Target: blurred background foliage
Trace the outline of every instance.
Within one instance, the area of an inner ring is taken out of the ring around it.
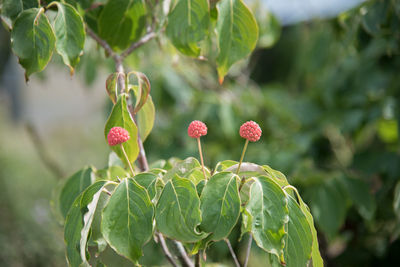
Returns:
[[[245,160],[268,165],[285,173],[291,183],[298,187],[311,208],[319,233],[320,248],[327,266],[395,266],[400,260],[400,140],[400,2],[395,0],[376,0],[366,2],[331,19],[317,19],[281,26],[279,20],[257,2],[252,3],[260,26],[260,43],[250,58],[234,67],[222,86],[218,85],[212,52],[209,60],[198,61],[179,55],[165,39],[159,39],[141,48],[128,59],[129,68],[142,71],[148,75],[152,85],[152,95],[156,108],[156,119],[153,131],[144,144],[150,162],[171,157],[185,158],[189,156],[197,156],[196,143],[187,136],[187,125],[194,119],[203,120],[209,128],[208,135],[202,139],[206,164],[212,168],[221,160],[239,159],[243,141],[238,134],[239,126],[247,120],[257,121],[263,130],[261,142],[251,144]],[[2,107],[0,134],[0,183],[2,190],[0,197],[0,266],[64,266],[62,229],[52,217],[49,201],[58,181],[40,160],[32,143],[22,126],[13,124],[20,113],[8,112]],[[111,105],[106,98],[105,89],[93,84],[97,80],[105,81],[106,73],[113,72],[112,62],[105,57],[93,42],[87,40],[85,52],[75,78],[84,80],[89,94],[104,94],[103,109],[96,124],[87,123],[89,130],[66,129],[64,125],[46,140],[47,147],[66,174],[71,174],[84,164],[93,164],[100,169],[107,163],[107,148],[102,136],[102,128]],[[226,246],[217,243],[208,256],[210,260],[225,262],[229,255]],[[263,266],[267,259],[255,247],[250,266]],[[240,255],[243,249],[237,244],[234,231],[232,241]],[[46,81],[47,71],[39,76]],[[12,120],[5,114],[15,114]],[[8,42],[1,40],[2,48]],[[161,263],[153,260],[150,265]],[[13,110],[20,110],[18,104]],[[151,243],[148,249],[154,251]]]

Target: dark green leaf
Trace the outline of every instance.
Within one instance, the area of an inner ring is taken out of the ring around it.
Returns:
[[[66,245],[66,250],[67,260],[70,266],[74,267],[78,267],[82,262],[80,252],[80,248],[81,232],[84,226],[83,219],[84,214],[86,208],[81,203],[83,199],[83,195],[85,195],[84,203],[90,203],[93,197],[103,186],[105,182],[101,181],[95,183],[87,188],[87,189],[76,198],[71,207],[66,218],[65,226],[64,231],[64,237]]]
[[[22,11],[15,21],[11,33],[12,49],[13,51],[19,59],[19,63],[25,68],[25,78],[27,82],[31,73],[39,72],[43,70],[50,60],[55,46],[55,37],[52,28],[46,15],[42,13],[44,9],[33,8]]]
[[[216,29],[217,33],[219,48],[219,54],[217,58],[218,72],[221,83],[228,71],[233,64],[249,55],[255,47],[258,37],[258,27],[255,19],[253,15],[246,5],[240,0],[221,0],[217,5],[219,13]]]
[[[135,262],[142,256],[142,248],[151,238],[153,231],[153,223],[154,209],[146,190],[131,178],[124,178],[112,194],[108,203],[103,211],[101,227],[102,234],[112,248],[119,254]]]
[[[64,218],[66,218],[68,212],[72,204],[78,195],[86,189],[92,182],[92,167],[87,167],[77,172],[70,177],[68,179],[62,189],[59,198],[60,210]]]
[[[120,49],[122,50],[126,48],[133,42],[140,38],[145,29],[146,21],[146,6],[144,0],[109,0],[101,12],[98,22],[98,28],[100,37],[107,41],[111,47]]]
[[[239,177],[232,173],[226,172],[222,172],[212,176],[203,189],[200,200],[201,202],[201,209],[203,220],[199,228],[205,232],[213,233],[206,239],[214,241],[218,241],[228,236],[236,224],[240,214],[240,200],[238,188],[239,181]]]
[[[67,65],[70,69],[71,74],[73,74],[75,66],[78,64],[80,55],[84,52],[83,51],[85,40],[85,31],[82,17],[79,14],[71,5],[57,2],[52,2],[57,5],[58,11],[57,16],[54,22],[54,28],[56,39],[56,50],[61,56],[65,65]]]
[[[168,16],[168,24],[166,30],[166,34],[176,48],[185,55],[196,57],[200,55],[199,42],[203,40],[207,35],[210,21],[209,10],[209,5],[207,0],[177,0],[172,2],[172,10]]]
[[[134,179],[137,183],[145,188],[148,192],[149,196],[152,201],[156,195],[156,184],[158,177],[157,175],[150,173],[140,173],[135,176]]]
[[[270,178],[265,176],[254,178],[254,181],[250,189],[250,198],[245,208],[246,211],[243,214],[243,220],[244,226],[241,228],[245,231],[250,230],[253,237],[258,246],[268,252],[275,255],[280,259],[283,260],[284,237],[286,235],[284,226],[289,220],[287,203],[287,199],[285,194],[281,187]]]
[[[19,1],[13,0],[3,0],[2,3],[1,15],[3,18],[7,18],[11,20],[9,21],[13,21],[18,17],[19,13],[26,9],[37,7],[38,7],[38,1],[36,0],[17,0]]]
[[[190,180],[184,178],[180,178],[177,175],[167,182],[163,190],[156,208],[156,223],[159,231],[168,237],[184,242],[196,242],[204,238],[205,234],[200,233],[197,229],[201,222],[200,200],[197,194],[195,186]]]
[[[130,139],[126,142],[122,144],[127,154],[128,158],[131,163],[135,161],[139,153],[139,149],[137,139],[138,130],[128,110],[126,99],[126,95],[124,94],[119,96],[117,102],[114,106],[105,126],[105,136],[106,140],[110,129],[117,126],[126,129],[129,133]],[[110,148],[118,155],[121,160],[127,164],[126,160],[123,154],[122,150],[119,145],[117,145]]]
[[[313,237],[306,216],[302,211],[299,205],[294,198],[287,194],[288,201],[289,217],[289,221],[287,227],[287,234],[285,242],[285,253],[284,253],[286,265],[288,267],[306,267],[311,255],[313,241]]]

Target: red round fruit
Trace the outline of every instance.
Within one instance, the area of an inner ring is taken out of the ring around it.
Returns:
[[[239,132],[241,137],[246,139],[252,142],[255,142],[259,140],[261,136],[262,132],[262,131],[260,127],[256,122],[252,121],[247,121],[240,127],[240,131]]]
[[[198,120],[196,120],[191,122],[188,128],[188,135],[193,138],[198,138],[207,134],[207,129],[206,125],[202,122]]]
[[[111,128],[107,136],[108,145],[113,146],[126,142],[130,139],[129,132],[125,129],[121,127],[114,127],[112,128]]]

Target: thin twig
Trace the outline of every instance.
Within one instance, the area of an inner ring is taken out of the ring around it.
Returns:
[[[182,266],[187,267],[194,267],[192,260],[191,260],[187,254],[187,253],[181,242],[177,241],[173,240],[175,241],[173,241],[179,253],[178,258],[179,256],[180,263],[181,261]]]
[[[230,242],[228,238],[225,238],[224,240],[226,243],[230,251],[232,257],[235,263],[236,267],[240,267],[240,264],[234,251]]]
[[[157,231],[157,236],[164,254],[169,262],[175,267],[177,267],[179,266],[175,261],[167,246],[166,242],[162,234],[158,232]]]
[[[113,50],[110,46],[106,41],[102,39],[95,33],[86,25],[86,33],[95,40],[98,44],[104,48],[107,53],[108,54],[113,58],[115,62],[120,61],[120,56],[116,53]]]
[[[42,140],[33,124],[29,123],[26,124],[26,129],[29,136],[39,156],[39,157],[43,163],[48,169],[50,171],[58,178],[60,179],[64,177],[64,173],[62,169],[59,164],[55,161],[53,159],[48,153]]]
[[[243,267],[247,267],[250,254],[251,250],[252,240],[252,236],[250,233],[247,245],[246,255],[244,265]]]
[[[145,35],[142,38],[136,42],[131,44],[131,46],[126,49],[121,55],[121,58],[124,59],[136,49],[156,37],[157,35],[154,31],[150,31]]]

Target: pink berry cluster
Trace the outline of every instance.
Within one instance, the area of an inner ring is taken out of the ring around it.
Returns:
[[[198,120],[196,120],[191,122],[188,128],[188,135],[193,138],[198,138],[207,134],[207,129],[206,125],[202,122]]]
[[[239,132],[241,137],[246,139],[252,142],[255,142],[259,140],[261,136],[262,132],[262,131],[260,127],[256,122],[252,121],[247,121],[240,127],[240,131]]]
[[[108,144],[111,146],[113,146],[124,143],[130,139],[129,132],[125,129],[121,127],[114,127],[112,128],[111,128],[107,136]]]

